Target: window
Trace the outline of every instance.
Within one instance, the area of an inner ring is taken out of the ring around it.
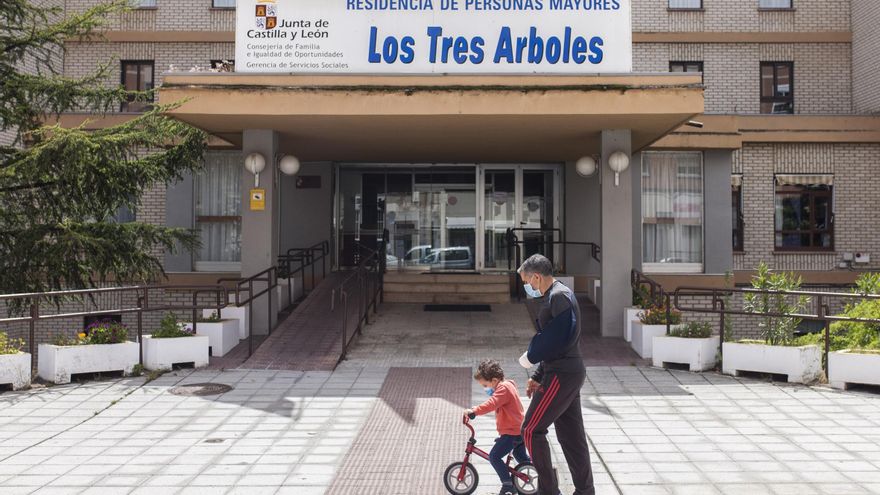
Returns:
[[[703,62],[686,62],[674,61],[670,63],[670,72],[677,73],[703,73]]]
[[[668,7],[670,9],[703,9],[702,0],[669,0]]]
[[[128,223],[136,221],[136,214],[135,210],[126,206],[121,206],[117,211],[112,220],[113,222],[118,223]]]
[[[139,9],[137,8],[146,9],[152,9],[157,7],[157,0],[132,0],[132,8]]]
[[[761,62],[761,114],[794,114],[793,90],[793,62]]]
[[[744,251],[744,226],[742,185],[742,175],[732,175],[732,218],[733,228],[732,243],[733,251],[738,252]]]
[[[154,86],[154,66],[153,61],[121,61],[121,70],[122,84],[125,90],[130,91],[145,91],[152,90]],[[121,111],[126,112],[141,112],[148,109],[150,106],[149,102],[136,101],[132,95],[127,102],[122,102]],[[152,102],[152,97],[148,100]]]
[[[793,0],[759,0],[759,8],[764,9],[793,9]]]
[[[202,244],[196,256],[195,269],[199,271],[240,271],[241,247],[241,220],[240,205],[242,200],[240,192],[241,170],[241,155],[237,153],[208,153],[206,157],[206,165],[203,171],[195,177],[195,225],[200,234]]]
[[[217,59],[210,61],[210,65],[211,69],[221,72],[234,72],[235,63],[234,59]]]
[[[650,272],[701,272],[703,268],[703,173],[702,152],[645,152],[642,158],[641,202],[642,206],[642,253],[644,270]]]
[[[236,0],[212,0],[212,8],[236,8]]]
[[[829,175],[776,175],[775,207],[775,249],[781,251],[814,250],[833,250],[833,208],[832,201],[833,177]]]

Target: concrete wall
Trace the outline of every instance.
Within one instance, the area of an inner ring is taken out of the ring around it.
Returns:
[[[564,171],[564,229],[567,240],[571,241],[600,243],[600,217],[601,195],[599,173],[589,178],[583,178],[577,174],[574,163],[566,163]],[[566,250],[566,258],[565,262],[567,274],[599,276],[600,272],[600,265],[590,255],[589,249],[585,246],[569,246]]]
[[[281,175],[280,253],[285,254],[289,248],[310,246],[322,241],[330,241],[332,233],[333,167],[332,163],[305,163],[297,176],[319,176],[321,181],[321,189],[296,189],[296,177]]]
[[[877,66],[880,62],[880,6],[879,1],[854,1],[852,9],[852,19],[853,41],[852,45],[853,71],[854,111],[858,113],[880,113],[880,71]]]

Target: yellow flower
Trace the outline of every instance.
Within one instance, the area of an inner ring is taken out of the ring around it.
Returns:
[[[83,339],[87,336],[86,335],[85,333],[79,333],[78,336],[78,338]]]

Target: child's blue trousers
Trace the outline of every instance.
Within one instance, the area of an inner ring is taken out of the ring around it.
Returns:
[[[526,462],[532,462],[527,453],[522,437],[519,435],[502,435],[496,439],[495,444],[489,454],[489,460],[503,484],[510,484],[512,481],[505,460],[506,455],[512,451],[515,458],[519,463]]]

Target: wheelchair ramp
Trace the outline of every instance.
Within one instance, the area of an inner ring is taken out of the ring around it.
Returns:
[[[303,300],[289,316],[274,329],[271,335],[265,338],[250,358],[237,367],[244,369],[300,370],[306,371],[315,370],[331,371],[335,368],[342,348],[341,307],[331,313],[331,302],[333,290],[350,273],[344,272],[332,272]],[[354,324],[350,324],[349,334],[354,331]],[[357,300],[357,294],[351,294],[351,300]],[[350,313],[354,313],[354,308],[350,308]]]
[[[387,375],[379,394],[379,399],[353,443],[328,491],[327,495],[348,495],[381,494],[385,495],[444,494],[442,475],[447,465],[463,457],[468,434],[461,422],[461,412],[468,407],[472,388],[471,368],[414,368],[392,367]],[[493,437],[495,431],[482,431],[485,440]]]

